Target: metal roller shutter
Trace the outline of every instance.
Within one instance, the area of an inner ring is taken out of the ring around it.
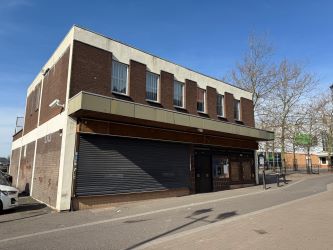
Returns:
[[[76,180],[76,196],[99,195],[164,190],[172,188],[179,188],[188,187],[188,181],[190,161],[189,149],[188,145],[176,143],[172,143],[104,136],[85,134],[81,134],[80,139]]]

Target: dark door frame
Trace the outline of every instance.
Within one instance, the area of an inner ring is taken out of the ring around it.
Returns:
[[[212,159],[212,153],[210,149],[205,150],[207,149],[197,148],[199,149],[194,149],[194,153],[195,157],[194,156],[195,172],[195,193],[213,192],[213,178]],[[203,176],[197,177],[198,173],[199,174],[197,170],[199,168],[198,159],[198,153],[203,154],[208,157],[209,157],[210,160],[208,161],[210,162],[209,167],[209,189],[208,191],[204,190],[204,191],[199,189],[201,189],[201,184],[203,183],[197,182],[200,180],[197,180]]]

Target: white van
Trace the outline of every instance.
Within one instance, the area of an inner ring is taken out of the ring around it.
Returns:
[[[15,208],[18,206],[18,196],[19,190],[11,186],[11,185],[3,174],[0,171],[0,213],[4,210]]]

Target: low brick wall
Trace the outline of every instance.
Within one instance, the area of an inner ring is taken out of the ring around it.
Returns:
[[[88,209],[106,207],[121,203],[131,202],[143,200],[163,198],[170,197],[177,197],[191,194],[188,188],[179,188],[181,189],[176,189],[161,191],[152,192],[136,193],[128,194],[110,195],[100,196],[78,197],[74,198],[72,204],[74,210]]]

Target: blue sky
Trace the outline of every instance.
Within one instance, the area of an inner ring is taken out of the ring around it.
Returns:
[[[24,112],[26,89],[54,50],[74,23],[139,48],[161,57],[214,77],[221,78],[232,69],[236,62],[240,60],[246,48],[248,33],[267,34],[276,49],[275,59],[287,58],[306,64],[308,70],[316,73],[319,78],[321,89],[325,91],[333,80],[333,1],[287,1],[283,0],[269,1],[260,0],[252,1],[241,0],[225,1],[185,1],[177,0],[161,1],[157,0],[115,1],[72,1],[0,0],[0,148],[0,156],[10,155],[11,136],[14,130],[16,116],[22,116]]]

